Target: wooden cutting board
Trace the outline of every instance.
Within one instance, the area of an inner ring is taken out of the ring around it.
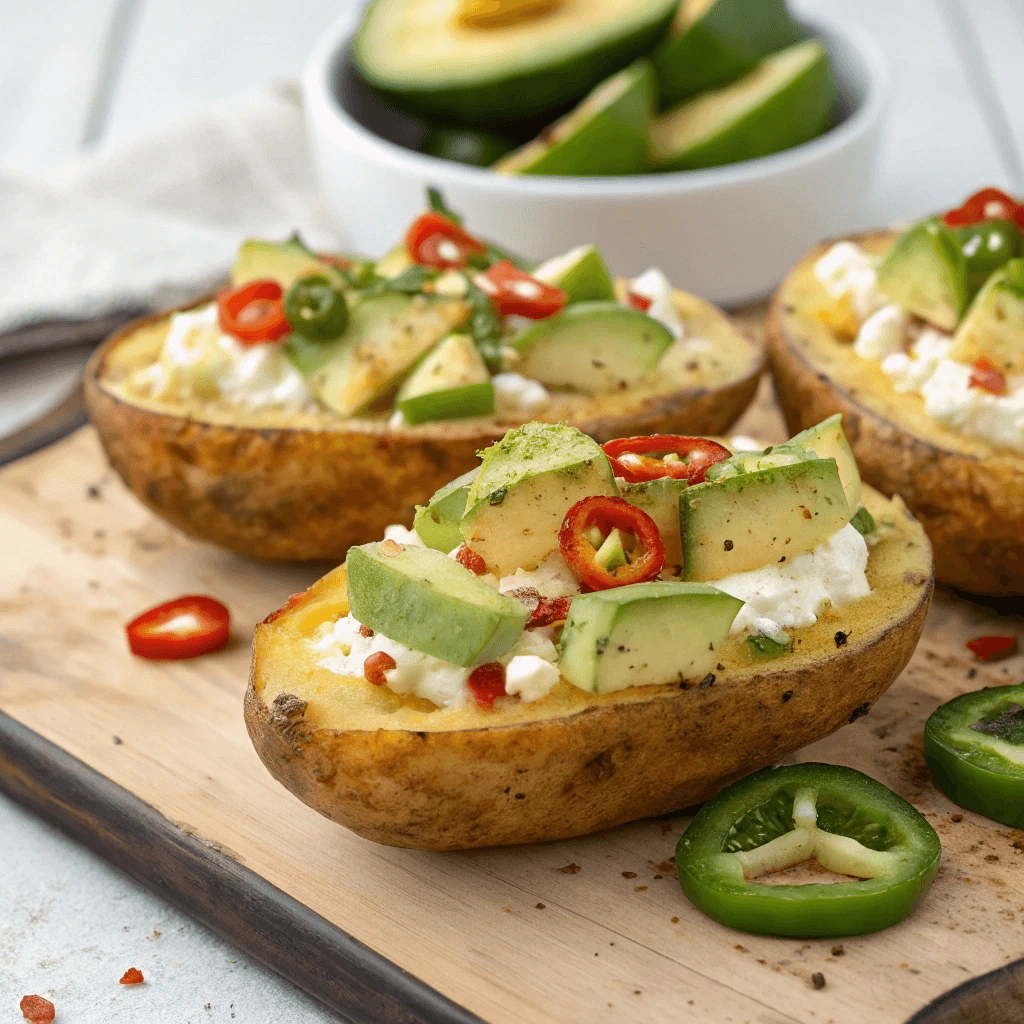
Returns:
[[[1024,621],[939,591],[924,638],[908,669],[869,715],[801,752],[803,758],[843,763],[865,770],[915,803],[939,832],[945,852],[937,880],[912,919],[882,934],[838,941],[794,941],[741,934],[719,927],[686,903],[668,861],[689,818],[682,814],[556,844],[445,854],[390,849],[360,839],[303,806],[268,775],[249,743],[241,716],[254,624],[328,567],[262,566],[187,539],[140,506],[108,469],[91,428],[0,471],[0,784],[163,894],[357,1021],[564,1022],[901,1022],[946,989],[1024,956],[1024,835],[954,807],[930,783],[920,747],[923,722],[937,704],[967,690],[1021,679],[1024,656],[991,667],[972,663],[963,641],[979,633],[1024,633]],[[206,591],[228,603],[235,623],[229,648],[193,662],[158,664],[135,660],[126,651],[123,624],[141,610],[180,593]],[[737,429],[779,439],[784,429],[766,391]]]

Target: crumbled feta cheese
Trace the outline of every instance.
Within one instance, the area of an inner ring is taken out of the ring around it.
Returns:
[[[492,380],[495,391],[496,411],[498,415],[527,416],[540,411],[550,404],[551,396],[545,387],[537,381],[514,372],[506,372],[495,375]]]
[[[520,696],[520,699],[527,702],[536,700],[547,695],[559,681],[560,676],[558,668],[549,661],[535,655],[521,655],[512,658],[506,669],[505,685],[507,694]]]
[[[534,588],[542,597],[555,598],[573,596],[580,593],[580,586],[576,577],[557,549],[534,570],[530,571],[519,568],[510,576],[502,578],[499,582],[499,591],[504,594],[522,588]]]
[[[434,294],[458,298],[466,295],[468,288],[468,280],[464,274],[456,270],[450,270],[441,274],[438,278],[434,280],[432,290]]]
[[[845,241],[834,244],[814,265],[814,274],[832,297],[838,299],[848,296],[855,314],[862,320],[869,316],[880,304],[875,266],[866,253],[853,243]]]
[[[894,389],[899,393],[910,393],[919,391],[921,387],[934,373],[939,364],[948,354],[952,346],[952,340],[950,336],[931,328],[925,328],[911,346],[909,354],[901,352],[885,357],[881,364],[882,371],[892,378]]]
[[[684,329],[673,301],[671,284],[660,269],[651,268],[632,280],[628,287],[628,292],[649,300],[651,304],[646,311],[647,315],[662,323],[677,339],[683,337]]]
[[[903,352],[909,320],[908,314],[898,305],[890,304],[880,308],[869,316],[861,326],[853,347],[856,354],[864,358],[883,359],[891,355]]]
[[[384,539],[388,539],[404,545],[424,547],[425,546],[422,540],[416,532],[407,528],[400,524],[393,524],[385,527],[384,532]]]
[[[776,563],[711,582],[713,586],[745,602],[733,623],[732,632],[746,631],[771,634],[781,629],[806,627],[814,624],[826,605],[838,608],[871,592],[865,573],[868,560],[868,548],[862,535],[851,525],[847,525],[826,541],[782,564]]]

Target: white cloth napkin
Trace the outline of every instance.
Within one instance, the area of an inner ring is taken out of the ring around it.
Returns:
[[[305,136],[297,87],[287,85],[245,94],[115,153],[95,155],[43,181],[0,174],[0,357],[76,342],[75,323],[121,318],[185,301],[223,278],[242,239],[251,235],[283,239],[296,229],[312,247],[336,247],[338,234],[317,194]]]

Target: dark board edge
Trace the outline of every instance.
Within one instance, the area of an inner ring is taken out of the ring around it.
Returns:
[[[968,980],[938,997],[907,1020],[904,1024],[1012,1024],[1024,1020],[1024,959],[1019,959],[987,973]]]
[[[482,1020],[359,941],[235,860],[181,829],[148,804],[0,710],[0,790],[130,875],[145,887],[338,1012],[354,1024],[483,1024]]]

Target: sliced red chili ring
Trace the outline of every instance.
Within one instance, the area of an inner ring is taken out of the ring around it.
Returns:
[[[273,342],[289,334],[291,329],[284,310],[282,288],[275,280],[265,279],[250,282],[235,289],[223,289],[218,296],[218,306],[219,322],[222,330],[246,344],[256,344]]]
[[[1005,395],[1007,391],[1007,379],[988,359],[984,357],[974,362],[969,380],[969,386],[976,387],[996,395]]]
[[[406,248],[415,263],[442,269],[451,269],[467,266],[472,255],[483,255],[487,252],[485,244],[468,233],[452,221],[436,212],[431,211],[423,214],[412,223],[406,235]]]
[[[665,550],[657,525],[645,512],[620,498],[607,496],[589,496],[574,504],[565,517],[558,537],[561,553],[583,587],[590,590],[604,590],[655,579],[665,564]],[[614,528],[633,534],[642,546],[642,553],[630,563],[609,571],[596,561],[596,550],[587,537],[587,531],[595,526],[605,534]]]
[[[615,439],[601,446],[611,462],[616,475],[631,483],[643,482],[666,477],[688,480],[691,484],[700,483],[711,466],[730,457],[732,453],[724,446],[707,438],[667,434],[655,434]],[[652,452],[677,454],[680,461],[651,457]]]
[[[477,703],[481,708],[490,709],[498,697],[506,695],[505,684],[505,668],[499,663],[493,662],[479,666],[473,670],[468,678],[467,683]]]
[[[150,609],[137,617],[125,627],[129,646],[133,654],[151,660],[182,660],[219,650],[227,644],[230,634],[230,615],[228,609],[214,598],[202,595],[185,595]]]
[[[382,651],[378,651],[369,655],[364,661],[364,676],[372,685],[381,686],[387,682],[385,673],[396,668],[397,664],[392,656]]]
[[[493,265],[476,279],[501,315],[517,315],[532,319],[543,319],[557,313],[568,304],[568,294],[561,289],[538,280],[506,260]]]
[[[1016,636],[983,636],[968,641],[965,646],[974,654],[977,659],[986,662],[992,662],[1002,660],[1010,657],[1018,652],[1018,642]]]
[[[985,220],[994,219],[1016,220],[1020,224],[1024,218],[1024,207],[1006,193],[998,189],[989,187],[981,190],[970,197],[959,207],[949,211],[942,218],[948,227],[959,227],[978,223]]]

